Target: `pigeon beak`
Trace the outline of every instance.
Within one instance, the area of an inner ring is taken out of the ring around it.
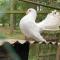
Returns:
[[[29,10],[25,13],[27,14],[31,12],[31,10]]]
[[[28,11],[25,13],[28,14]]]

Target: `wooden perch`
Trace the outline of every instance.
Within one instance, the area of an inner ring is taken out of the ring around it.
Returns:
[[[60,10],[60,8],[54,7],[47,5],[42,4],[37,2],[35,2],[24,0],[18,0],[21,1],[34,4],[36,5],[43,6],[48,8],[57,9],[55,10]]]

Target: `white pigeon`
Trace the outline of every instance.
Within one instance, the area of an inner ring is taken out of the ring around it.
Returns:
[[[37,13],[35,9],[31,8],[29,9],[28,9],[25,16],[20,20],[20,24],[19,24],[21,31],[27,38],[31,38],[38,42],[44,42],[42,41],[46,42],[46,40],[41,36],[41,32],[45,30],[46,29],[57,28],[59,25],[60,20],[60,16],[59,12],[55,11],[57,10],[53,11],[51,12],[53,13],[49,13],[45,19],[38,23],[35,22],[37,15]]]
[[[45,19],[38,23],[37,24],[40,28],[40,29],[44,30],[47,29],[59,29],[60,23],[60,13],[55,10],[53,11],[51,12],[53,13],[49,13]]]
[[[20,21],[19,26],[21,30],[21,31],[27,38],[31,38],[38,42],[42,42],[42,41],[46,42],[46,40],[41,36],[40,32],[41,30],[35,21],[37,16],[37,13],[35,9],[31,8],[27,10],[26,14]]]

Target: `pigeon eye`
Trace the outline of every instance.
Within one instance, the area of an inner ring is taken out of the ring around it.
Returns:
[[[31,12],[31,10],[28,11]]]

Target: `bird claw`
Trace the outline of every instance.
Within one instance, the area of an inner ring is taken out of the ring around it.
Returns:
[[[48,44],[48,42],[46,41],[41,41],[43,42],[39,42],[39,44],[43,43]]]
[[[36,43],[38,43],[38,41],[33,42]]]
[[[44,42],[47,44],[49,43],[45,40]]]

